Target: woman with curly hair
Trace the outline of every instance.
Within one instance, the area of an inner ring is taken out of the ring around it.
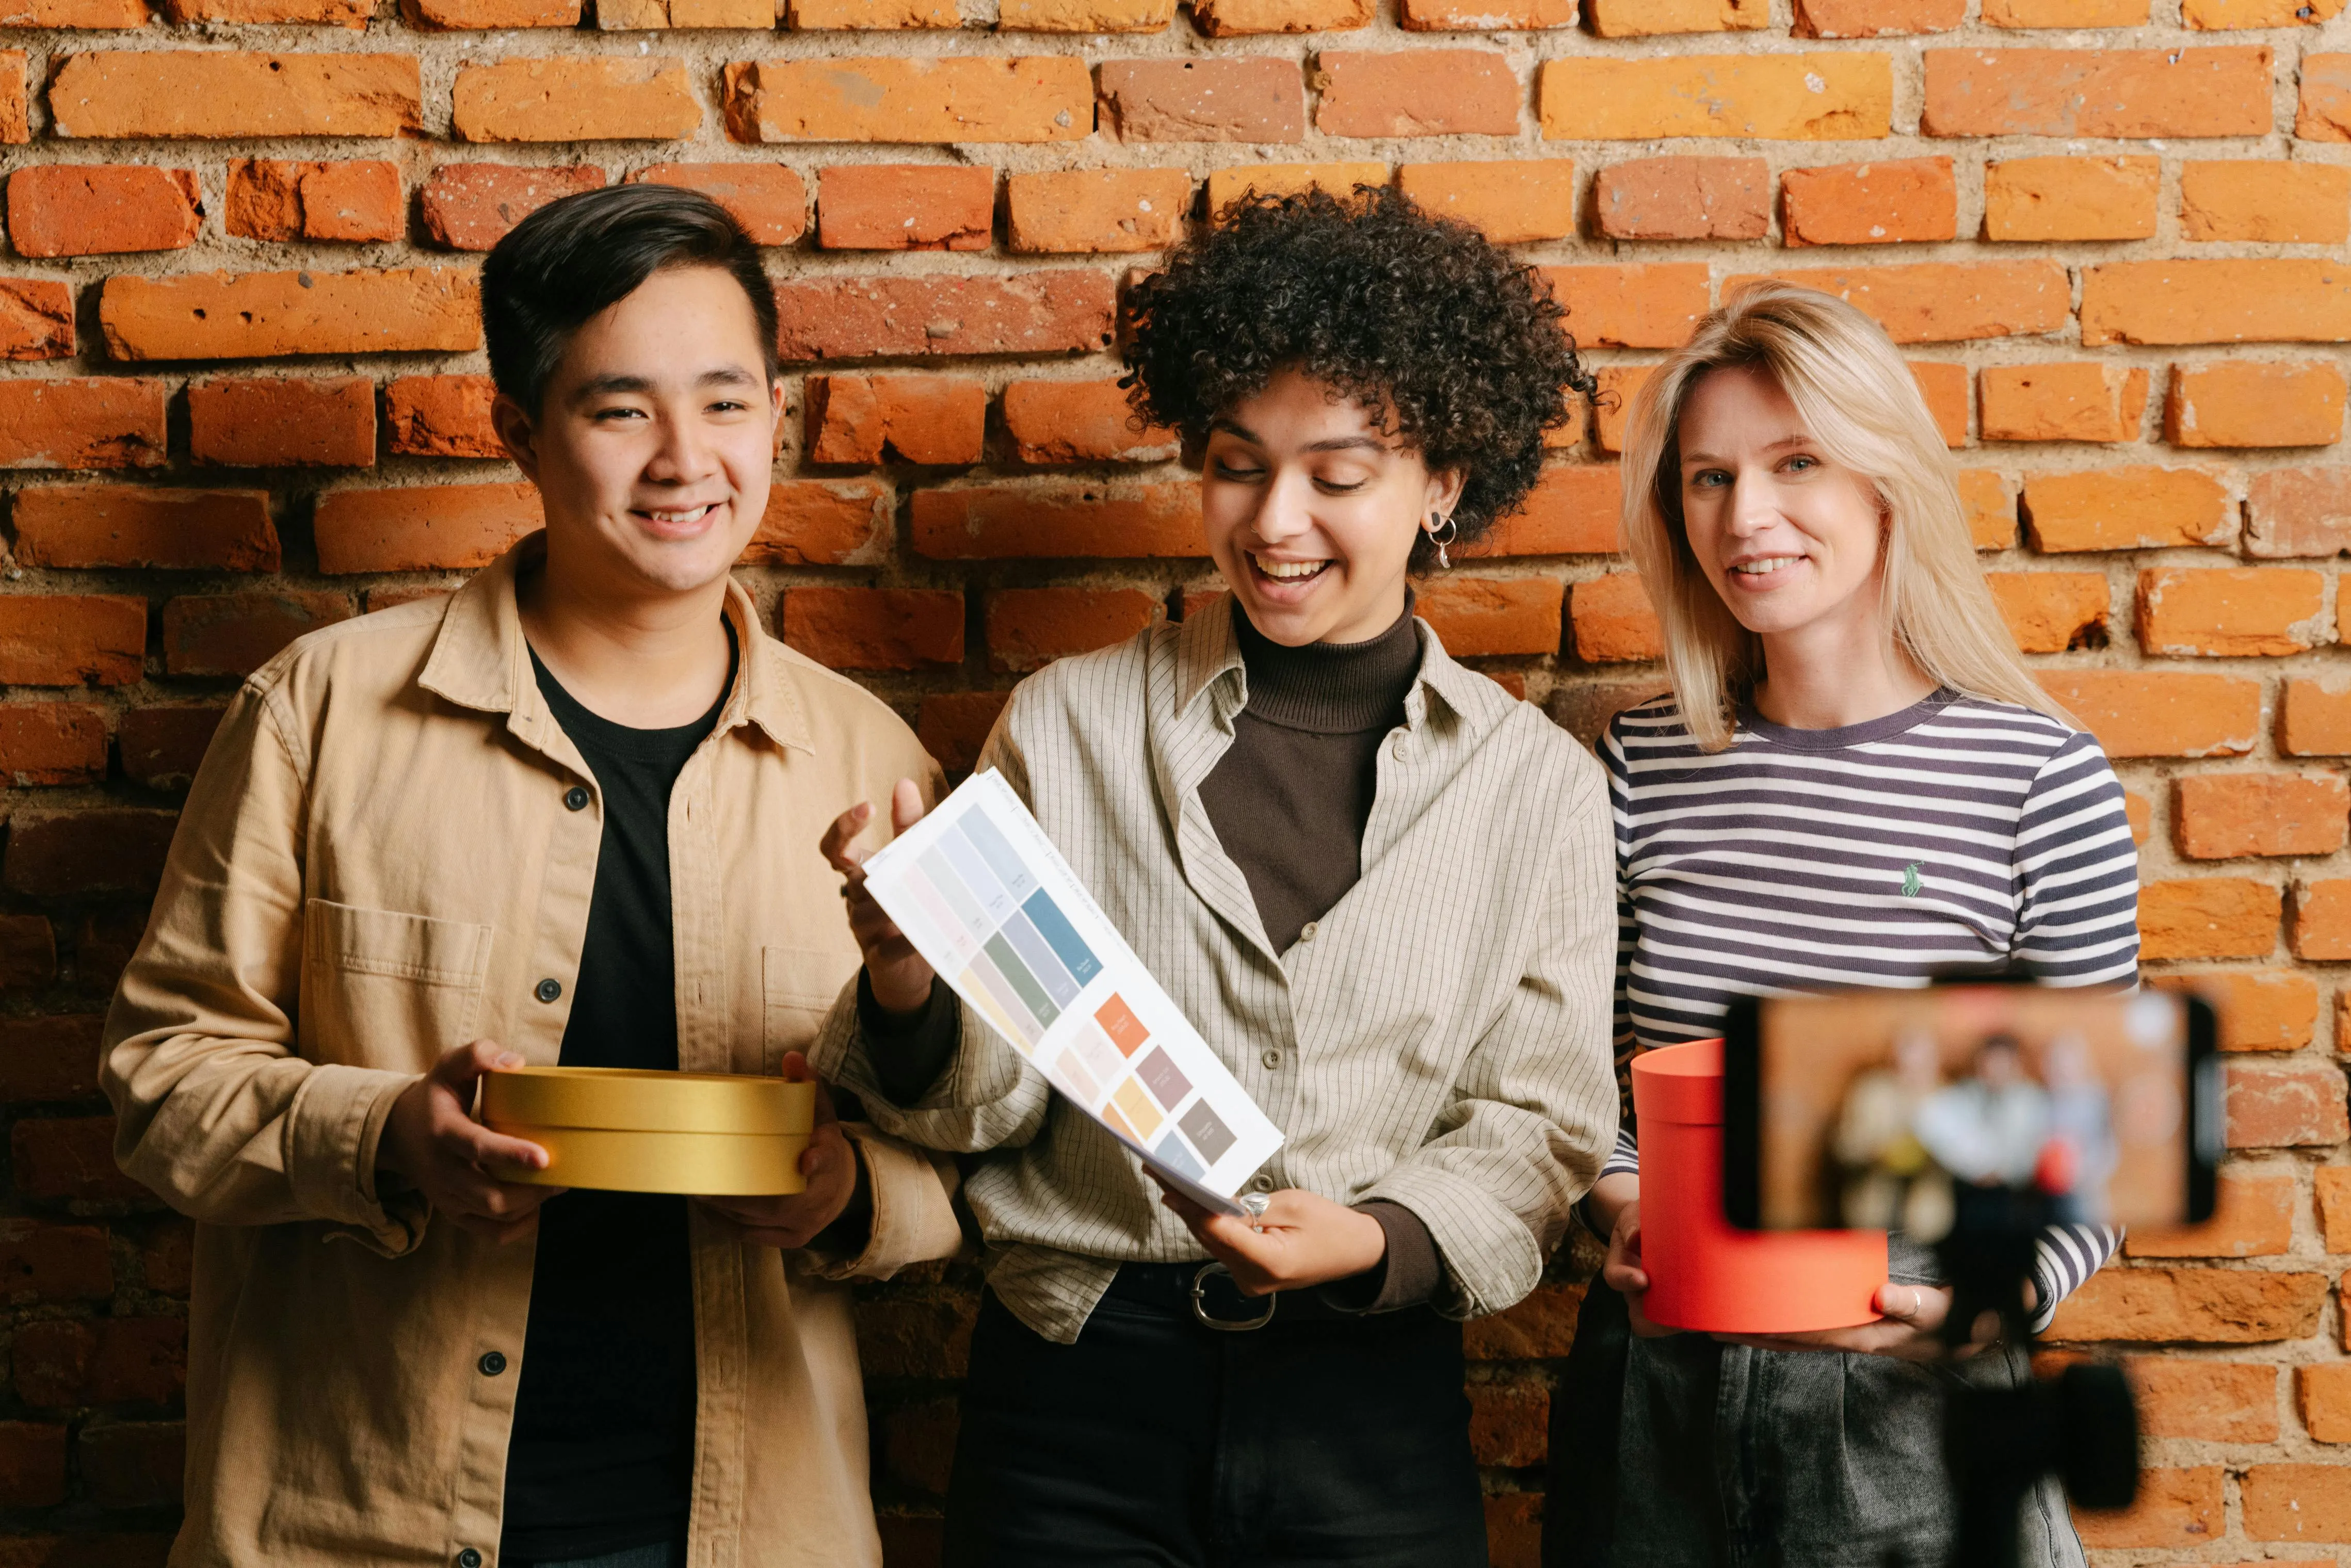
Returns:
[[[1231,592],[1121,645],[1057,663],[1017,689],[979,758],[1017,789],[1113,923],[1288,1140],[1251,1185],[1267,1201],[1256,1227],[1160,1194],[1134,1159],[953,998],[862,891],[852,840],[872,809],[844,815],[829,839],[866,967],[829,1022],[817,1055],[886,1129],[972,1157],[966,1187],[990,1251],[947,1503],[946,1560],[954,1564],[1483,1564],[1486,1537],[1463,1386],[1460,1320],[1506,1308],[1528,1293],[1613,1143],[1617,1108],[1607,1040],[1613,877],[1604,783],[1593,759],[1535,710],[1453,662],[1412,609],[1411,582],[1521,504],[1585,374],[1540,282],[1468,228],[1427,217],[1394,192],[1252,200],[1177,250],[1127,305],[1126,356],[1137,413],[1179,431],[1199,463],[1205,540]],[[892,809],[902,830],[919,804],[904,788]]]

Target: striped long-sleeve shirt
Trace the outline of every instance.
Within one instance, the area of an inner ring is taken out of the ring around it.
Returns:
[[[1619,870],[1615,1033],[1621,1085],[1635,1051],[1719,1034],[1731,998],[1869,987],[1913,988],[1952,974],[2019,971],[2058,986],[2130,986],[2137,977],[2136,856],[2120,786],[2095,740],[2037,712],[1944,691],[1889,716],[1834,730],[1793,730],[1743,713],[1731,747],[1708,755],[1689,738],[1670,695],[1619,714],[1605,737]],[[2036,1263],[2037,1327],[2113,1253],[2120,1234],[2105,1227],[2065,1226],[2043,1233]],[[1638,1169],[1626,1099],[1626,1128],[1604,1174]]]

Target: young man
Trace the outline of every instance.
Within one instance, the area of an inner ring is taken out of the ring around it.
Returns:
[[[547,525],[452,596],[348,622],[301,640],[245,683],[191,791],[152,921],[109,1016],[103,1065],[124,1168],[199,1222],[191,1330],[187,1516],[174,1564],[598,1564],[598,1568],[878,1563],[847,1278],[880,1276],[956,1245],[944,1167],[862,1127],[820,1127],[803,1195],[748,1201],[567,1192],[495,1180],[492,1159],[545,1165],[543,1150],[490,1134],[467,1117],[477,1076],[502,1061],[805,1075],[801,1050],[861,960],[816,841],[836,813],[909,773],[935,792],[937,770],[883,704],[773,642],[728,572],[764,512],[783,392],[775,367],[775,304],[754,247],[723,209],[697,193],[643,183],[575,195],[528,217],[488,257],[482,298],[500,432],[543,497]]]

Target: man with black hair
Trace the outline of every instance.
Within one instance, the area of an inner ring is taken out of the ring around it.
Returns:
[[[642,183],[582,193],[539,210],[499,244],[484,268],[483,310],[500,435],[543,499],[546,524],[455,594],[344,622],[300,640],[245,682],[190,792],[149,932],[125,973],[106,1028],[102,1081],[119,1113],[122,1167],[199,1222],[191,1315],[187,1512],[175,1564],[594,1564],[596,1568],[878,1563],[848,1284],[956,1248],[949,1166],[859,1125],[821,1120],[797,1196],[713,1200],[554,1189],[497,1179],[498,1162],[546,1168],[546,1153],[470,1120],[478,1076],[517,1062],[810,1075],[802,1050],[860,961],[816,841],[826,821],[905,775],[935,795],[938,771],[886,706],[774,642],[729,570],[762,522],[782,404],[773,297],[753,246],[722,207],[688,191]]]

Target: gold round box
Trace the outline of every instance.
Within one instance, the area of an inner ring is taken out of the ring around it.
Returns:
[[[482,1078],[478,1118],[494,1131],[539,1145],[551,1159],[543,1172],[502,1165],[492,1172],[502,1179],[533,1185],[703,1196],[763,1196],[799,1193],[806,1185],[799,1166],[813,1129],[816,1085],[768,1077],[579,1067],[535,1066],[488,1072]]]

